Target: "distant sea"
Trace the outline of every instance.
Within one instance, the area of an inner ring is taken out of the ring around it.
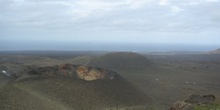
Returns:
[[[35,50],[43,50],[70,51],[127,51],[146,52],[158,52],[177,51],[200,51],[198,52],[214,50],[220,48],[220,45],[208,45],[202,44],[198,45],[190,44],[159,44],[140,43],[142,44],[136,43],[104,43],[100,42],[96,43],[85,42],[81,43],[71,42],[66,43],[52,42],[31,42],[33,43],[27,42],[0,42],[0,51],[11,51]]]

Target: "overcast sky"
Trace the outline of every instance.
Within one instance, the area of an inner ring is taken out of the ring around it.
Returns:
[[[57,43],[95,43],[99,42],[104,43],[125,43],[154,44],[194,44],[198,45],[202,44],[207,45],[220,45],[220,0],[0,0],[0,37],[1,49],[5,47],[9,48],[12,43],[16,44],[27,42],[31,43],[32,42],[38,43],[42,42]]]

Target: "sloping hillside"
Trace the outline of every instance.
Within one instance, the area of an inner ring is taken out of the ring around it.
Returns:
[[[154,63],[145,57],[136,53],[130,52],[119,52],[115,53],[112,53],[106,54],[102,56],[92,60],[88,65],[90,66],[97,67],[101,67],[110,69],[115,70],[124,70],[131,69],[129,70],[144,69],[149,68],[155,65],[154,64]]]
[[[127,108],[139,106],[145,109],[153,107],[153,101],[150,97],[146,96],[143,92],[124,79],[116,73],[109,70],[104,69],[100,68],[94,68],[82,66],[78,66],[69,64],[60,65],[51,67],[43,67],[34,69],[28,72],[29,77],[14,81],[14,82],[7,85],[0,92],[0,102],[5,104],[0,104],[0,108],[6,110],[17,110],[16,107],[18,107],[18,110],[26,109],[31,110],[38,110],[37,105],[43,110],[51,110],[55,107],[56,109],[71,110],[93,110],[114,109]],[[97,76],[95,80],[86,80],[85,76],[83,77],[81,76],[85,74],[89,75],[91,71],[93,71],[93,75]],[[82,68],[88,70],[85,72]]]
[[[220,48],[209,52],[207,53],[211,54],[220,54]]]

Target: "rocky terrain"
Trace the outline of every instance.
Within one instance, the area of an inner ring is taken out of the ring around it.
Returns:
[[[215,96],[211,94],[209,95],[203,95],[203,96],[196,94],[192,94],[189,98],[183,101],[178,101],[174,103],[170,109],[171,110],[196,110],[194,109],[198,110],[196,109],[203,110],[216,110],[220,109],[220,107],[218,104],[216,107],[215,102]]]
[[[83,57],[79,56],[71,58],[62,58],[54,56],[53,57],[22,55],[16,56],[18,55],[4,56],[6,55],[0,57],[0,77],[1,81],[0,90],[0,109],[3,110],[39,110],[37,109],[46,110],[107,110],[126,109],[130,110],[137,109],[154,109],[154,102],[151,97],[150,97],[143,92],[116,72],[112,71],[109,69],[102,68],[95,66],[88,66],[78,65],[76,61],[83,60],[83,61],[79,63],[86,63],[90,60],[89,57]]]
[[[193,54],[163,55],[144,54],[128,52],[105,53],[105,52],[92,53],[88,52],[77,53],[71,52],[49,52],[49,54],[44,52],[36,53],[10,53],[0,54],[0,110],[39,110],[37,109],[45,110],[113,110],[169,110],[172,104],[178,101],[180,106],[183,103],[190,104],[184,99],[192,94],[212,94],[215,96],[215,100],[214,104],[205,106],[207,108],[215,106],[219,107],[220,99],[220,80],[219,82],[220,74],[220,56],[217,54]],[[196,108],[202,108],[198,104],[194,104]],[[198,110],[202,109],[194,109]]]
[[[57,65],[52,67],[50,66],[37,68],[32,70],[27,73],[30,75],[40,75],[48,77],[51,77],[60,75],[70,77],[74,79],[82,79],[88,81],[90,81],[102,79],[115,79],[117,74],[114,72],[106,69],[94,67],[81,66],[77,65],[67,64],[63,64],[61,65]]]

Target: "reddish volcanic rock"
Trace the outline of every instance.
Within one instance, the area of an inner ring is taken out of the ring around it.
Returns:
[[[116,75],[116,73],[112,71],[106,69],[93,67],[82,66],[69,64],[61,64],[63,65],[59,65],[51,67],[50,66],[46,67],[42,67],[40,68],[34,69],[28,72],[28,74],[33,75],[39,75],[47,77],[52,77],[60,75],[63,76],[71,77],[77,79],[82,79],[88,81],[96,80],[101,79],[114,79]]]

